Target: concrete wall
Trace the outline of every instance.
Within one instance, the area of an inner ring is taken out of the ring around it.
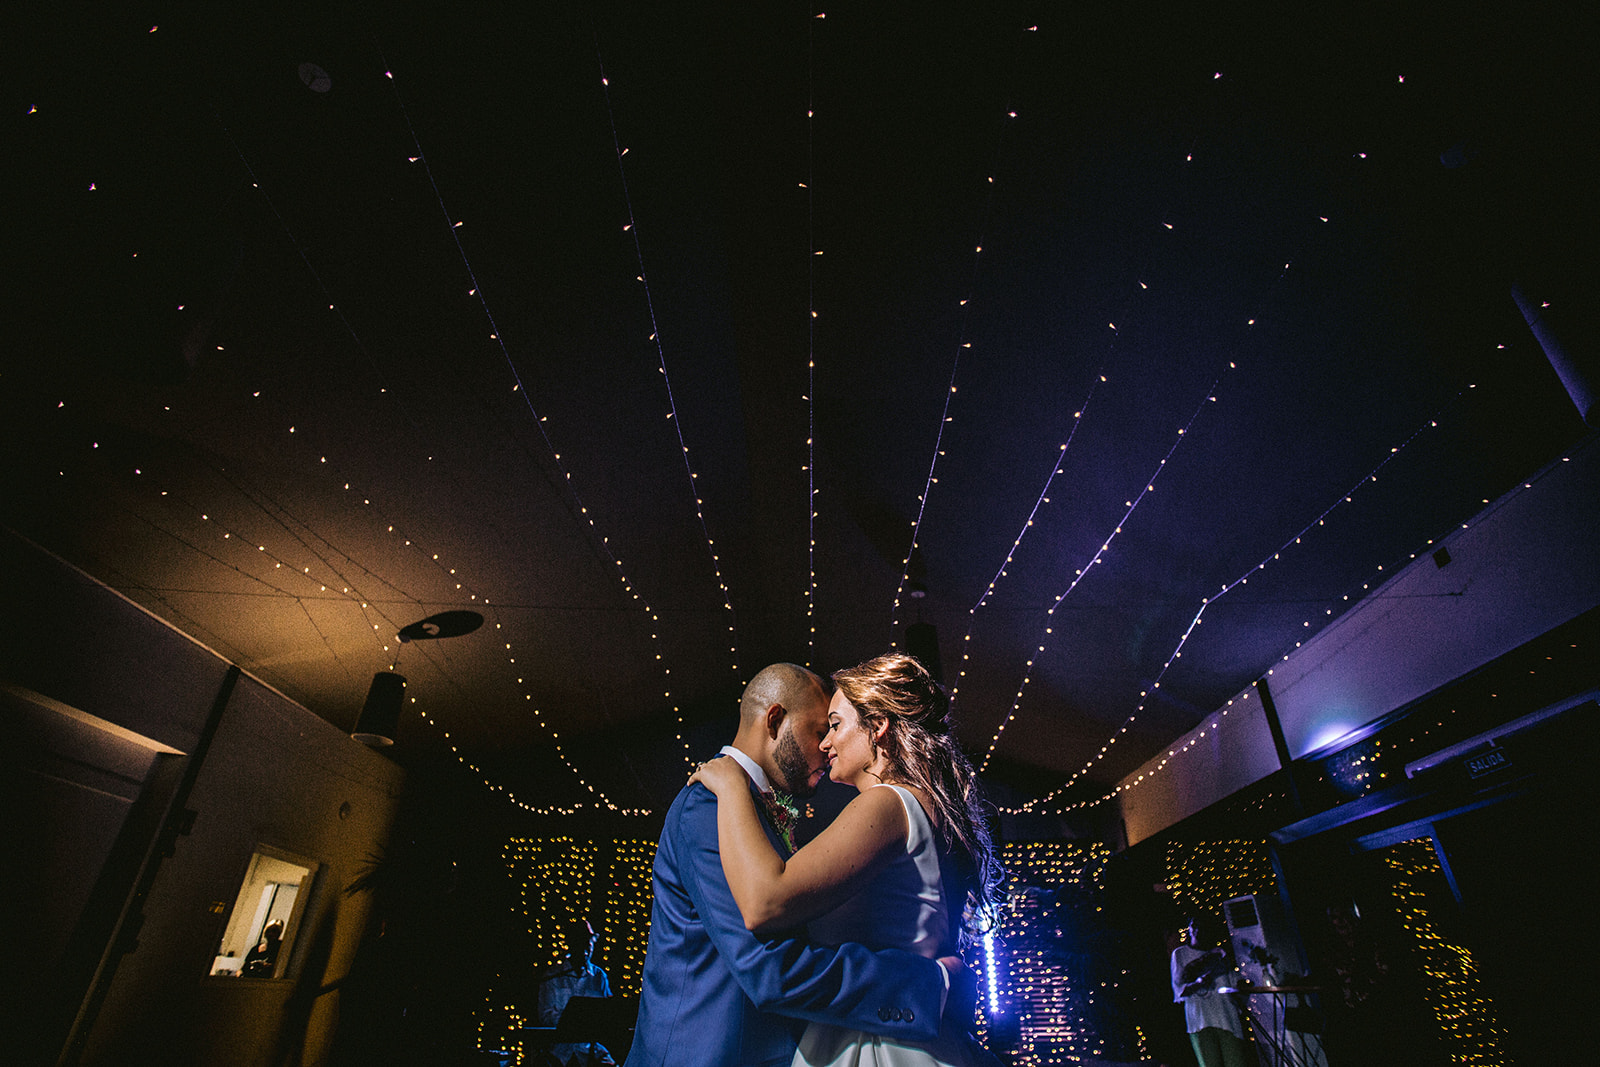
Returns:
[[[1459,528],[1443,532],[1417,559],[1270,669],[1267,679],[1293,758],[1334,749],[1362,728],[1600,604],[1600,442],[1591,435],[1570,455],[1532,476]],[[1119,803],[1130,846],[1277,770],[1278,763],[1257,695],[1247,689],[1119,783]],[[1450,554],[1448,566],[1437,566],[1431,553],[1442,547]]]
[[[337,1019],[337,992],[325,990],[348,971],[366,926],[367,899],[343,894],[369,858],[382,852],[404,783],[400,768],[247,674],[233,687],[184,806],[195,813],[191,832],[176,838],[150,884],[134,951],[118,956],[82,1049],[83,1062],[256,1065],[322,1062]],[[182,775],[150,771],[163,761],[189,765],[230,669],[224,660],[124,598],[8,533],[0,532],[0,602],[22,635],[0,649],[0,674],[10,711],[35,723],[17,792],[36,832],[25,836],[20,860],[38,872],[25,891],[50,894],[53,904],[32,910],[48,919],[34,943],[38,1017],[46,1021],[83,997],[88,977],[72,973],[73,946],[104,945],[108,883],[119,906],[134,883],[138,866],[116,858],[135,836],[139,859],[149,851],[159,819],[133,817],[141,802],[173,794]],[[283,980],[208,977],[211,962],[249,862],[259,844],[283,850],[316,863]]]

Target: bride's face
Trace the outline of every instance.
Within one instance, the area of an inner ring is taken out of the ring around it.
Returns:
[[[868,772],[873,769],[875,757],[869,732],[863,727],[857,709],[837,690],[831,700],[828,717],[829,729],[821,743],[821,747],[828,760],[830,777],[833,781],[861,788],[874,780]]]

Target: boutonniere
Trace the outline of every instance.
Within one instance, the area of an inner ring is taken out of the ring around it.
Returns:
[[[761,794],[771,822],[788,852],[792,854],[795,850],[793,833],[798,821],[798,810],[792,798],[780,792],[775,791]]]

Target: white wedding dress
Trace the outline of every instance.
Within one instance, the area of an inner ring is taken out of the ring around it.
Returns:
[[[958,885],[947,855],[943,858],[931,823],[916,797],[902,786],[880,785],[871,788],[894,788],[906,812],[909,826],[905,854],[897,856],[854,896],[808,925],[811,940],[821,944],[862,943],[873,949],[903,949],[931,959],[954,954],[955,927],[962,901],[950,901],[944,885]],[[980,1067],[998,1062],[964,1034],[944,1032],[935,1043],[910,1043],[828,1024],[811,1022],[802,1036],[791,1067]]]

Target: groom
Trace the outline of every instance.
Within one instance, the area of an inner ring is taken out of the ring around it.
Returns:
[[[651,927],[636,1034],[625,1067],[775,1067],[789,1064],[805,1021],[814,1020],[914,1041],[931,1041],[937,1036],[950,980],[945,963],[898,951],[873,952],[856,943],[825,949],[796,938],[763,942],[748,932],[726,882],[719,855],[715,795],[697,783],[682,790],[669,809],[654,861]],[[811,795],[827,769],[819,744],[827,729],[828,694],[820,677],[799,666],[781,663],[762,669],[748,685],[741,700],[739,729],[732,745],[721,750],[741,764],[760,793],[773,787],[803,798]],[[768,835],[782,856],[791,853],[772,826],[773,801],[761,798]]]

